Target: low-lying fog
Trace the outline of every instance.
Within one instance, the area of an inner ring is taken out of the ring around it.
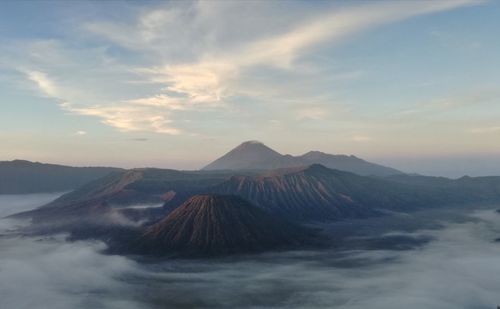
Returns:
[[[22,238],[9,232],[16,223],[10,220],[0,220],[0,309],[133,308],[395,308],[434,308],[438,309],[475,308],[496,308],[500,303],[500,244],[494,241],[500,237],[500,214],[490,210],[480,210],[465,216],[443,212],[438,215],[429,212],[389,219],[374,219],[330,226],[327,230],[344,236],[350,228],[359,232],[351,238],[339,242],[336,250],[287,252],[205,261],[187,260],[153,261],[101,254],[104,244],[96,242],[64,242],[64,236],[52,237]],[[4,216],[44,204],[56,195],[28,195],[24,196],[0,196],[0,215]]]

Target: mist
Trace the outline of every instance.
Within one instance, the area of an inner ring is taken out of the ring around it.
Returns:
[[[17,222],[0,220],[0,307],[4,309],[47,308],[55,309],[80,308],[326,308],[440,308],[496,308],[500,303],[500,243],[494,241],[500,237],[500,214],[492,210],[483,210],[457,215],[458,211],[451,210],[455,216],[437,216],[427,213],[415,214],[393,219],[394,224],[388,224],[388,218],[359,221],[360,226],[371,226],[370,230],[345,239],[330,249],[321,250],[282,252],[204,260],[162,260],[104,254],[105,244],[95,241],[68,242],[65,235],[46,237],[24,237],[11,232]],[[56,196],[38,195],[0,197],[2,214],[6,215],[43,204]],[[341,231],[337,226],[331,226],[330,232]],[[379,246],[364,246],[363,241]],[[423,221],[434,221],[429,224],[419,224]],[[417,222],[411,227],[405,222]],[[387,239],[391,239],[391,245],[385,245]]]
[[[60,196],[65,193],[43,193],[41,194],[35,194],[13,195],[0,195],[0,218],[2,218],[19,212],[26,211],[33,209],[48,203],[54,200]]]

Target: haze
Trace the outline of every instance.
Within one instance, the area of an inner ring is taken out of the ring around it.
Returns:
[[[1,160],[22,159],[73,165],[107,165],[123,167],[151,166],[188,169],[198,169],[244,140],[260,140],[281,152],[297,155],[313,150],[342,154],[352,154],[408,172],[450,176],[499,174],[500,101],[500,43],[496,29],[500,29],[500,2],[460,0],[456,1],[314,1],[194,1],[112,1],[108,2],[2,1],[0,5],[0,154]]]

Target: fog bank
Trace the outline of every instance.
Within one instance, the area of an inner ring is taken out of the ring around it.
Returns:
[[[465,222],[442,222],[442,228],[415,231],[389,230],[368,235],[371,240],[393,238],[397,241],[406,242],[410,239],[425,239],[430,241],[416,242],[410,251],[400,247],[372,246],[366,248],[285,252],[210,260],[150,260],[101,254],[105,244],[98,242],[65,242],[64,236],[27,238],[5,233],[8,223],[0,223],[0,292],[0,307],[4,309],[45,308],[49,309],[88,308],[340,308],[348,309],[367,308],[393,309],[416,308],[454,309],[459,308],[490,309],[500,305],[500,244],[494,241],[500,237],[500,215],[491,210],[472,213]],[[31,196],[12,201],[12,208],[37,204]],[[7,208],[3,202],[3,213],[14,211]],[[416,223],[423,218],[415,218]]]

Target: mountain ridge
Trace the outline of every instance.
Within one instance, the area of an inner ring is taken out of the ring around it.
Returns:
[[[88,207],[105,204],[116,209],[139,203],[154,204],[163,203],[164,212],[171,212],[192,196],[199,194],[214,194],[237,195],[247,200],[256,206],[287,219],[300,222],[338,220],[379,215],[385,211],[410,211],[417,208],[444,205],[496,201],[500,200],[500,177],[484,178],[464,178],[456,180],[443,178],[403,175],[384,178],[363,176],[348,172],[331,169],[319,164],[315,164],[305,167],[298,167],[248,173],[239,171],[231,173],[213,172],[188,172],[171,170],[151,169],[130,170],[116,173],[92,182],[81,188],[62,196],[56,200],[35,210],[22,214],[26,216],[43,216],[44,212],[52,214],[68,214],[64,209],[79,208],[81,204]]]
[[[75,189],[89,182],[105,176],[113,172],[122,170],[122,169],[110,167],[76,167],[54,164],[35,162],[17,159],[10,161],[0,161],[0,194],[22,194],[52,192],[61,192]]]
[[[294,156],[287,154],[283,155],[262,143],[257,141],[248,141],[240,144],[222,156],[202,168],[202,170],[268,170],[312,165],[316,163],[324,165],[330,168],[351,172],[365,176],[386,176],[398,174],[403,174],[403,172],[392,168],[369,162],[352,155],[335,155],[329,154],[319,151],[311,151],[299,156]]]

